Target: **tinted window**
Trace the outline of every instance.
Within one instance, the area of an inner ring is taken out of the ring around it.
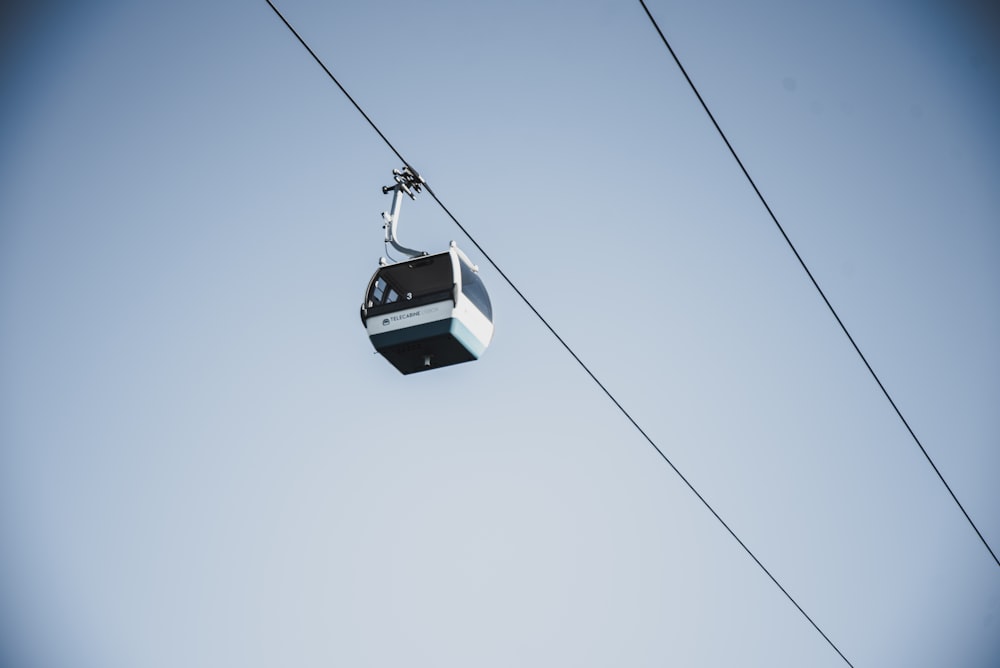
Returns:
[[[386,286],[385,279],[379,278],[376,283],[374,289],[372,297],[372,301],[376,304],[380,304],[382,300],[385,290]]]
[[[462,284],[462,292],[486,317],[492,321],[492,312],[491,303],[487,292],[477,273],[473,272],[465,263],[460,261]]]
[[[371,282],[366,301],[369,315],[397,311],[437,301],[450,300],[453,296],[454,281],[452,259],[449,251],[435,255],[413,258],[380,268]]]
[[[401,295],[409,293],[414,298],[441,292],[450,293],[454,283],[453,272],[450,254],[444,253],[435,255],[415,258],[385,267],[380,271],[380,275]]]
[[[395,289],[386,282],[384,278],[379,277],[373,285],[368,301],[370,306],[377,306],[392,303],[399,299],[399,295]]]

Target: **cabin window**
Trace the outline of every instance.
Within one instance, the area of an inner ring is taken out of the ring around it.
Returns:
[[[421,257],[382,267],[370,285],[368,297],[369,308],[374,308],[378,314],[434,302],[452,299],[454,284],[453,266],[450,254],[446,252],[438,255]]]
[[[372,306],[376,306],[388,304],[398,301],[400,294],[383,279],[385,278],[379,277],[373,287],[369,300]]]
[[[492,311],[490,299],[483,284],[476,273],[463,262],[459,262],[461,268],[462,284],[462,293],[490,320],[492,320]]]

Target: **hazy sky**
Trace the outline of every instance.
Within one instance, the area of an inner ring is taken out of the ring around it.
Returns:
[[[0,664],[30,668],[156,668],[228,666],[693,666],[830,667],[846,665],[674,474],[426,194],[402,205],[402,243],[435,252],[454,240],[479,264],[494,304],[496,336],[481,361],[405,377],[374,353],[357,316],[363,292],[383,250],[380,214],[397,160],[263,1],[185,2],[48,3],[5,22],[0,119]],[[716,133],[636,1],[378,2],[287,0],[277,6],[460,221],[855,666],[993,668],[1000,660],[1000,571],[918,449],[827,310]],[[649,7],[792,240],[952,488],[995,551],[1000,550],[1000,75],[995,16],[972,2],[649,2]]]

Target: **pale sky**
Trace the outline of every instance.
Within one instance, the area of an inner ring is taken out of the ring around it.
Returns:
[[[382,249],[383,187],[400,163],[263,1],[184,2],[103,2],[84,10],[55,2],[11,20],[4,36],[0,143],[0,664],[26,667],[151,668],[239,666],[506,667],[702,666],[831,667],[846,665],[728,534],[426,194],[402,204],[402,243],[437,252],[454,239],[479,265],[493,302],[497,335],[481,361],[404,377],[372,351],[357,311]],[[362,3],[286,0],[277,6],[493,259],[855,666],[993,668],[1000,659],[1000,570],[886,401],[776,230],[636,1]],[[1000,548],[1000,130],[997,16],[971,2],[649,2],[649,7],[786,231],[953,490],[995,552]]]

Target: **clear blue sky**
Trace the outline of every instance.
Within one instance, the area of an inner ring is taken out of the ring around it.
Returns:
[[[0,653],[4,666],[92,668],[307,666],[521,667],[688,666],[832,667],[845,665],[602,394],[427,195],[404,203],[399,234],[404,244],[437,251],[454,238],[480,265],[495,305],[497,336],[481,361],[405,378],[373,353],[357,315],[364,289],[382,254],[382,191],[398,161],[263,2],[185,2],[113,2],[81,10],[52,2],[20,16],[3,38],[0,122]],[[1000,661],[1000,572],[887,403],[781,239],[636,2],[286,2],[278,6],[463,224],[856,666],[992,668]],[[986,539],[1000,550],[1000,73],[995,16],[969,2],[651,2],[649,6],[803,257]]]

